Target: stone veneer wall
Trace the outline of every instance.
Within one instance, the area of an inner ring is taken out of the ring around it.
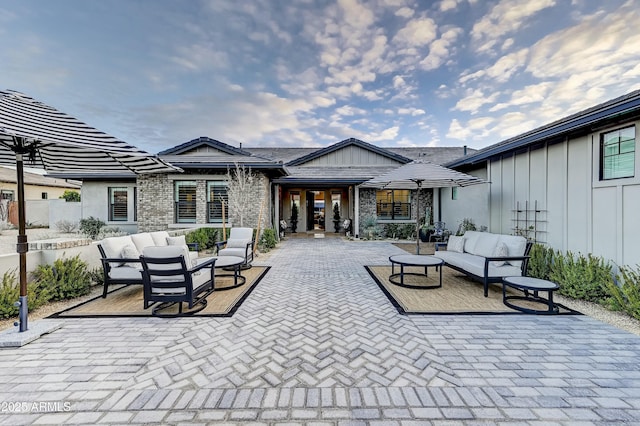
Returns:
[[[359,196],[359,203],[360,215],[358,235],[363,235],[363,222],[365,217],[372,216],[376,216],[376,189],[360,189]],[[418,210],[416,205],[417,201],[415,195],[415,191],[412,191],[411,203],[412,203],[412,219],[414,222],[418,211],[419,211],[420,217],[424,217],[425,211],[425,207],[431,211],[431,219],[433,222],[433,214],[432,210],[433,202],[433,189],[429,188],[422,188],[420,194],[420,199],[419,210]]]
[[[138,175],[137,180],[138,201],[137,214],[138,232],[150,232],[168,229],[170,224],[174,224],[174,181],[164,174],[155,174],[151,175]],[[256,228],[262,204],[261,230],[271,226],[271,219],[270,184],[267,177],[260,173],[256,173],[256,183],[252,189],[252,198],[256,201],[249,206],[243,226]],[[197,185],[196,194],[196,223],[208,226],[222,226],[219,224],[207,224],[206,219],[207,203],[206,184],[207,180],[198,175],[196,179],[185,173],[183,180],[196,180]],[[236,213],[227,211],[226,213],[233,226],[240,226]],[[218,180],[227,176],[218,174],[210,174],[210,180]],[[185,224],[185,227],[193,227],[193,224]]]

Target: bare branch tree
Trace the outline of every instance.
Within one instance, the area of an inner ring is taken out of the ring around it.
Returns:
[[[229,216],[231,213],[238,218],[239,226],[244,226],[244,221],[250,211],[251,203],[256,201],[252,199],[252,193],[251,189],[254,185],[255,177],[250,168],[244,168],[246,166],[235,163],[235,169],[228,169],[227,176],[227,182],[228,186],[227,190],[229,211]]]

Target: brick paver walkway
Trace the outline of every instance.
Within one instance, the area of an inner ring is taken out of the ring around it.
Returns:
[[[273,266],[267,275],[232,318],[131,319],[66,319],[62,328],[19,349],[0,349],[0,424],[219,424],[443,424],[640,424],[640,337],[583,316],[467,315],[399,316],[362,266],[388,264],[388,256],[402,251],[388,243],[349,242],[339,239],[291,239],[280,243],[279,248],[257,262]]]

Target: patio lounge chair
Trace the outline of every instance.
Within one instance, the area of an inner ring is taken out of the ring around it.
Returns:
[[[229,239],[216,243],[217,256],[234,256],[244,258],[243,268],[250,267],[250,264],[253,260],[253,246],[254,248],[253,232],[253,228],[245,228],[239,227],[230,229]]]
[[[196,313],[205,308],[207,304],[206,298],[214,291],[214,282],[215,278],[214,269],[217,258],[209,258],[197,263],[193,267],[186,247],[178,246],[166,246],[160,247],[150,246],[145,248],[141,257],[144,300],[144,309],[148,308],[158,302],[158,306],[152,309],[152,315],[158,316],[171,317]],[[177,313],[171,314],[160,312],[178,303]],[[187,304],[189,311],[183,313],[183,303]]]

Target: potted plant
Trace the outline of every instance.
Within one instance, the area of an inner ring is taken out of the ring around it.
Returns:
[[[298,208],[297,203],[293,203],[292,205],[291,212],[291,227],[292,233],[296,233],[297,228],[298,216]]]
[[[339,204],[335,203],[333,207],[333,220],[335,232],[338,233],[340,229],[340,215]]]
[[[419,236],[421,241],[424,242],[428,242],[429,240],[430,235],[434,232],[435,227],[432,225],[423,224],[419,229]]]

